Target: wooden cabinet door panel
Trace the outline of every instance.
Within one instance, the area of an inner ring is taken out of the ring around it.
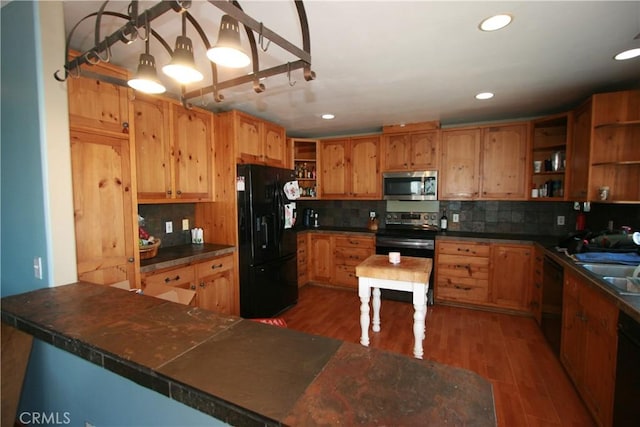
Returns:
[[[570,151],[567,158],[568,199],[573,200],[582,201],[587,199],[590,168],[590,147],[591,135],[592,113],[591,102],[589,101],[575,110],[573,118],[573,138],[570,145]]]
[[[265,160],[268,165],[276,167],[284,167],[287,160],[287,148],[285,130],[284,128],[275,124],[267,122],[263,122],[264,146],[264,150]]]
[[[412,134],[410,139],[411,147],[411,156],[409,160],[409,170],[438,170],[438,159],[439,131],[430,131],[428,132]]]
[[[238,150],[240,159],[242,162],[251,163],[259,163],[263,162],[263,154],[262,141],[260,127],[260,121],[257,119],[248,115],[237,112],[237,121],[236,125]]]
[[[440,168],[441,172],[439,179],[440,195],[441,199],[470,199],[478,197],[480,162],[480,129],[474,129],[463,130],[442,131],[442,148]]]
[[[358,287],[358,278],[355,272],[355,266],[347,265],[336,265],[335,270],[334,280],[333,284],[350,288],[357,289]]]
[[[132,104],[134,120],[134,142],[136,158],[137,191],[139,200],[171,198],[172,190],[171,174],[170,135],[170,107],[166,101],[138,95]]]
[[[129,279],[131,284],[137,284],[134,259],[137,248],[137,223],[133,223],[135,197],[132,192],[130,153],[128,135],[122,138],[71,130],[71,152],[77,261],[79,279],[100,284],[109,284]]]
[[[212,155],[213,145],[211,141],[212,137],[212,118],[210,113],[193,110],[187,110],[181,106],[174,105],[174,140],[175,184],[176,197],[188,199],[210,200],[212,192]]]
[[[81,77],[81,78],[68,78],[69,118],[71,127],[85,129],[91,129],[116,133],[121,133],[125,130],[124,123],[128,122],[128,105],[127,88],[95,79]]]
[[[482,170],[480,184],[482,198],[497,199],[526,199],[526,181],[528,160],[527,125],[500,126],[483,129],[482,154]]]
[[[528,309],[528,298],[531,275],[532,249],[530,246],[513,245],[493,245],[491,259],[491,287],[490,292],[492,302],[502,307],[524,310]]]
[[[584,369],[584,360],[583,355],[584,345],[584,315],[578,299],[578,290],[579,284],[570,272],[565,271],[565,278],[563,290],[563,306],[562,317],[561,348],[560,357],[569,375],[578,388],[582,388],[582,381]]]
[[[346,161],[347,157],[348,139],[342,139],[340,140],[333,140],[323,141],[320,143],[321,175],[320,174],[321,183],[320,190],[321,198],[337,198],[344,197],[348,190],[347,181],[347,166]]]
[[[232,270],[227,270],[220,273],[200,279],[197,291],[198,301],[199,307],[204,309],[226,314],[233,314],[233,279],[234,275]]]
[[[351,142],[350,157],[350,191],[351,195],[356,198],[373,198],[381,196],[381,185],[379,163],[379,136],[372,137],[352,138]]]
[[[310,235],[309,252],[309,280],[327,283],[331,283],[332,279],[332,274],[334,263],[332,253],[332,245],[330,236],[316,235]]]
[[[384,137],[383,147],[382,151],[384,154],[384,171],[393,171],[395,170],[402,171],[410,169],[411,141],[411,136],[408,134],[400,134],[398,135],[388,135]]]

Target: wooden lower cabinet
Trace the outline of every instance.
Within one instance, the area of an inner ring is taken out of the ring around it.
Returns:
[[[143,291],[147,285],[158,284],[192,290],[197,293],[192,304],[201,308],[224,314],[236,314],[235,305],[235,275],[234,254],[228,254],[197,263],[177,268],[170,268],[144,275],[142,279],[142,285]]]
[[[298,284],[299,287],[305,285],[309,281],[308,264],[307,252],[308,250],[308,233],[301,233],[297,235],[297,262]]]
[[[355,273],[355,267],[375,252],[375,236],[359,236],[336,233],[309,233],[308,280],[316,282],[354,289],[358,288],[358,279]]]
[[[533,282],[530,288],[529,302],[529,306],[539,326],[541,324],[542,316],[542,300],[543,278],[543,272],[544,256],[543,249],[537,246],[534,248],[534,258],[532,267],[533,269]]]
[[[436,261],[435,298],[439,301],[445,301],[522,312],[530,312],[531,276],[533,245],[505,244],[465,241],[448,241],[436,241]]]
[[[491,268],[490,281],[490,302],[498,307],[522,311],[530,311],[529,301],[533,253],[533,245],[491,244],[491,255],[490,264]]]
[[[585,283],[581,277],[565,269],[563,296],[563,315],[560,359],[598,426],[611,426],[613,421],[613,404],[615,384],[617,347],[617,331],[618,309],[602,292]]]
[[[480,304],[488,302],[489,292],[489,264],[490,246],[486,243],[469,242],[441,241],[436,241],[436,259],[435,298],[439,301],[445,301]]]
[[[319,234],[313,233],[309,235],[309,252],[308,265],[309,281],[313,281],[327,283],[331,283],[333,278],[333,261],[331,235],[327,234]]]
[[[358,279],[355,273],[355,268],[370,256],[375,253],[375,241],[373,237],[339,236],[334,236],[333,249],[335,267],[335,271],[332,284],[357,289],[358,287]]]

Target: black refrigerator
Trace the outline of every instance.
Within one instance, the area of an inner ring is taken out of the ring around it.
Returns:
[[[295,218],[294,204],[286,196],[283,188],[286,183],[296,180],[292,170],[256,165],[243,164],[237,166],[237,189],[238,211],[240,307],[241,317],[254,318],[273,317],[296,303],[298,298],[296,246],[295,232],[291,228],[291,214]],[[289,218],[284,218],[288,212]]]

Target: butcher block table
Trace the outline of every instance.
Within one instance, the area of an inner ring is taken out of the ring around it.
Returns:
[[[380,288],[403,291],[412,292],[413,296],[414,316],[413,330],[414,334],[414,356],[421,360],[423,356],[423,347],[422,342],[425,336],[425,326],[427,306],[427,293],[429,285],[429,279],[432,268],[432,259],[404,256],[398,264],[389,263],[389,257],[385,255],[372,255],[356,267],[356,275],[359,279],[359,296],[361,301],[360,312],[361,336],[360,343],[365,346],[369,346],[369,327],[370,323],[369,306],[372,292],[373,320],[372,328],[374,332],[380,332],[380,308],[381,304],[380,293]]]

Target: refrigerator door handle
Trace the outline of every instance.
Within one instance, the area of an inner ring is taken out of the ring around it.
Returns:
[[[259,218],[259,220],[262,226],[262,232],[261,234],[263,238],[261,247],[264,249],[268,248],[269,244],[269,235],[267,217],[263,216]]]

